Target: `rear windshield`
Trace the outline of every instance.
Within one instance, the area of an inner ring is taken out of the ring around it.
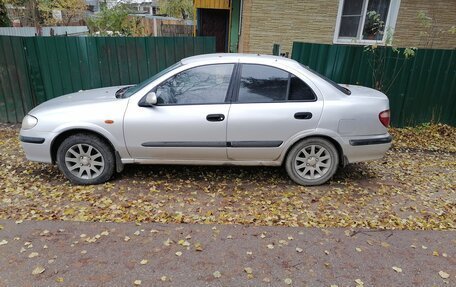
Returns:
[[[340,91],[347,95],[351,95],[351,91],[349,89],[342,86],[338,84],[332,80],[321,74],[311,69],[307,66],[301,64],[302,67],[318,76],[336,88]]]

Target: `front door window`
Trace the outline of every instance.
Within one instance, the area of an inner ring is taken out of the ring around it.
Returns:
[[[168,79],[162,83],[156,88],[156,92],[158,101],[158,105],[177,105],[200,104],[211,104],[224,103],[227,95],[234,64],[218,64],[214,65],[210,65],[197,67],[186,70]]]

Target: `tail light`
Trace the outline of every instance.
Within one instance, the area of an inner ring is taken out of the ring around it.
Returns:
[[[390,124],[390,110],[384,110],[386,111],[382,111],[379,115],[379,119],[382,124],[386,127],[388,127]]]

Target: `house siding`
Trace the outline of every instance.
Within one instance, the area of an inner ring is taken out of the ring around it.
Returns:
[[[327,44],[332,44],[334,35],[339,4],[338,0],[325,1],[307,0],[296,1],[288,0],[279,1],[263,0],[244,0],[243,7],[242,31],[240,41],[240,51],[246,53],[263,53],[270,54],[274,43],[281,44],[281,53],[291,52],[293,41]],[[426,43],[425,39],[420,39],[419,35],[422,30],[416,14],[422,9],[429,15],[435,18],[436,28],[448,30],[452,25],[456,25],[456,0],[445,1],[441,0],[436,1],[418,0],[402,0],[400,6],[394,39],[394,44],[400,47],[420,47],[451,49],[456,47],[456,34],[440,33],[432,42],[431,47]]]

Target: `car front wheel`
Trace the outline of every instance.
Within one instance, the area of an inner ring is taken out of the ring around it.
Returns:
[[[108,144],[96,136],[89,134],[76,134],[67,138],[62,142],[57,151],[57,163],[60,169],[69,180],[73,183],[82,185],[97,184],[105,182],[111,178],[115,170],[115,159],[112,150]]]
[[[337,169],[339,162],[339,158],[337,150],[331,142],[322,138],[309,138],[299,142],[294,146],[292,148],[288,154],[285,162],[286,170],[292,180],[301,185],[309,186],[322,184],[328,181],[333,176]]]

